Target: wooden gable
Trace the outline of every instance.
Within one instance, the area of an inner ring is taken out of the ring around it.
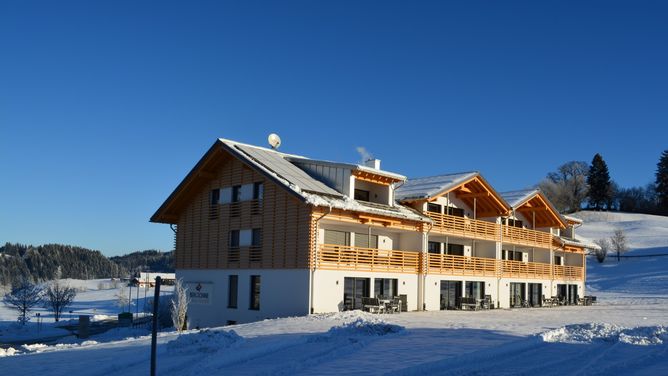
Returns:
[[[476,217],[493,217],[507,214],[510,209],[510,207],[481,175],[477,175],[463,182],[458,185],[446,190],[431,198],[427,201],[432,201],[449,193],[454,193],[458,199],[462,200],[465,204],[471,208],[476,208]]]

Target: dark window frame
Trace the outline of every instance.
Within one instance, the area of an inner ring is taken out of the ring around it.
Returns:
[[[249,310],[260,310],[260,305],[261,283],[261,275],[250,275],[250,299]]]
[[[228,244],[228,248],[231,249],[239,249],[240,247],[240,230],[230,230],[229,233]]]
[[[357,189],[358,188],[354,189],[354,199],[357,200],[361,201],[370,202],[370,191],[367,190]]]
[[[235,309],[238,308],[238,275],[228,275],[228,304],[227,308]]]

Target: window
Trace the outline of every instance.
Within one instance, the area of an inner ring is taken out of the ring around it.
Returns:
[[[507,225],[510,226],[514,227],[523,228],[523,221],[515,219],[509,218],[507,220]]]
[[[238,230],[231,230],[229,233],[229,249],[235,249],[239,248],[240,244],[240,231]]]
[[[350,232],[339,231],[335,230],[331,230],[325,229],[324,232],[324,244],[336,245],[349,246],[350,244]]]
[[[447,247],[447,249],[446,253],[449,255],[453,255],[464,256],[464,246],[460,244],[455,244],[449,243]]]
[[[354,234],[355,242],[355,246],[357,247],[368,248],[378,248],[378,235],[373,235],[372,234],[370,238],[368,234],[362,233],[356,233]]]
[[[232,189],[231,202],[239,202],[241,197],[241,186],[239,185],[235,185],[237,186],[233,186]]]
[[[233,191],[233,187],[225,187],[220,189],[220,195],[219,200],[220,204],[228,204],[232,202]]]
[[[466,292],[466,296],[469,297],[473,297],[477,299],[483,299],[484,297],[484,282],[471,281],[467,281],[465,286]]]
[[[240,230],[239,243],[239,247],[247,247],[251,245],[252,243],[252,230],[250,229],[243,229],[245,230]]]
[[[261,277],[258,275],[253,275],[251,278],[250,306],[249,309],[254,310],[260,310],[260,291]]]
[[[428,253],[439,254],[440,254],[440,244],[442,243],[430,241],[428,243]]]
[[[211,220],[215,220],[219,218],[219,211],[220,193],[220,189],[213,189],[215,190],[211,190],[210,195],[209,218]]]
[[[451,206],[446,206],[447,215],[448,214],[454,216],[460,217],[464,217],[464,210],[459,208],[449,207]]]
[[[261,182],[257,182],[253,184],[253,199],[258,200],[262,200],[263,198],[263,183]]]
[[[555,254],[554,259],[554,264],[557,265],[563,265],[563,256],[556,256]]]
[[[221,190],[219,189],[213,189],[210,193],[210,205],[212,205],[212,206],[220,203],[220,196]]]
[[[397,287],[398,283],[398,279],[386,279],[374,278],[374,291],[375,297],[383,296],[389,298],[393,297],[398,296],[398,292]]]
[[[430,212],[438,213],[442,213],[441,205],[432,203],[428,203],[427,206],[427,211]]]
[[[230,275],[228,278],[228,308],[237,308],[238,294],[238,275]]]
[[[503,250],[502,251],[502,259],[506,260],[523,261],[523,255],[521,251]]]
[[[262,245],[262,229],[254,229],[253,228],[252,233],[251,245],[255,247],[258,247]]]
[[[369,202],[370,192],[366,190],[356,189],[354,191],[354,199],[356,200],[365,201]]]

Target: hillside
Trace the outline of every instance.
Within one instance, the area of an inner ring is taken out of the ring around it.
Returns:
[[[583,211],[572,215],[585,221],[582,227],[576,230],[577,234],[590,239],[598,239],[611,236],[615,228],[621,228],[625,232],[630,248],[627,256],[642,256],[622,258],[619,263],[613,255],[609,255],[603,264],[599,263],[592,257],[588,258],[587,277],[587,287],[589,291],[594,293],[599,292],[621,293],[639,295],[668,295],[668,217],[643,214]],[[667,256],[660,256],[644,257],[650,255],[659,255],[663,253]]]
[[[172,252],[161,252],[153,250],[132,253],[127,255],[108,258],[98,251],[76,246],[56,244],[49,244],[37,246],[7,243],[0,247],[0,286],[12,285],[26,277],[32,281],[39,282],[53,279],[60,268],[62,278],[85,279],[93,279],[125,276],[132,272],[140,270],[147,270],[164,272],[173,271],[173,259]]]

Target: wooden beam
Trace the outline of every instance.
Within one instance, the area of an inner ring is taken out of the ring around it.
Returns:
[[[457,196],[460,198],[482,198],[491,196],[491,194],[489,192],[485,191],[486,192],[472,193],[464,193]]]
[[[199,171],[197,174],[197,176],[202,178],[209,179],[213,179],[216,177],[215,173],[207,171]]]

